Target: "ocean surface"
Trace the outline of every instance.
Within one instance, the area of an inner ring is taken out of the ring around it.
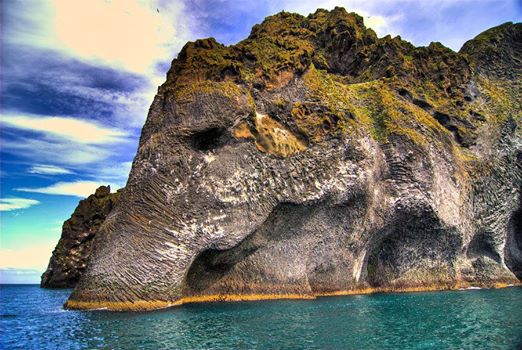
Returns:
[[[61,308],[71,290],[45,290],[33,285],[2,285],[0,289],[0,349],[388,349],[522,349],[522,287],[493,290],[476,290],[373,295],[320,298],[316,300],[299,300],[193,304],[159,311],[136,313],[119,313],[103,311],[66,311]]]

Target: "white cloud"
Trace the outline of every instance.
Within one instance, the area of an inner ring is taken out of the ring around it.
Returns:
[[[24,138],[20,138],[16,140],[2,140],[2,147],[4,151],[23,157],[41,162],[53,163],[73,167],[79,165],[83,165],[100,162],[105,160],[113,155],[113,151],[107,147],[100,145],[89,145],[60,139],[50,140],[40,140]]]
[[[140,128],[145,120],[148,108],[156,92],[156,87],[165,81],[165,72],[159,72],[157,68],[159,63],[168,64],[188,40],[193,39],[191,17],[185,12],[184,0],[81,0],[77,1],[63,0],[51,0],[46,2],[31,1],[27,4],[9,4],[9,20],[6,26],[5,41],[16,45],[55,51],[63,56],[100,67],[111,68],[117,71],[138,73],[147,83],[138,91],[124,92],[84,86],[76,77],[69,81],[67,76],[47,76],[45,70],[38,73],[50,84],[61,92],[74,94],[84,98],[94,98],[98,101],[107,103],[112,106],[112,122],[127,127]],[[16,73],[16,66],[10,69]],[[67,75],[67,69],[63,73]]]
[[[5,273],[9,273],[15,275],[31,275],[38,272],[37,270],[31,269],[26,269],[8,268],[0,268],[1,272]]]
[[[55,240],[47,242],[43,242],[39,244],[34,244],[22,245],[21,247],[14,249],[0,248],[0,269],[10,269],[14,268],[19,269],[36,269],[40,271],[43,271],[47,265],[52,252],[56,244]]]
[[[98,103],[103,103],[111,107],[113,122],[119,125],[123,125],[127,127],[136,128],[141,128],[146,118],[148,109],[156,93],[155,85],[151,84],[145,79],[143,88],[137,91],[128,92],[96,88],[84,86],[81,82],[72,82],[69,84],[53,84],[53,88],[55,88],[62,93],[73,95],[83,99],[96,101]]]
[[[105,127],[93,122],[73,118],[61,117],[38,117],[22,115],[6,115],[1,118],[2,123],[6,124],[12,127],[48,134],[62,138],[68,139],[75,142],[89,144],[102,144],[122,142],[128,133],[118,129]]]
[[[399,14],[391,16],[370,15],[365,12],[361,12],[360,15],[363,16],[365,25],[375,31],[379,37],[387,35],[395,36],[401,34],[396,26],[403,18],[403,15]]]
[[[76,180],[78,181],[66,182],[58,182],[49,186],[36,188],[16,188],[15,191],[28,192],[39,193],[53,195],[62,195],[82,197],[87,197],[95,192],[98,187],[102,185],[106,185],[108,184],[96,181],[92,181]],[[111,189],[114,190],[118,189],[120,186],[111,183]]]
[[[29,173],[34,174],[55,175],[71,174],[74,173],[70,170],[62,167],[51,165],[33,165],[28,171]]]
[[[123,162],[112,164],[109,166],[103,166],[97,169],[93,169],[92,176],[99,180],[102,183],[104,179],[109,182],[113,182],[120,183],[122,187],[127,179],[130,172],[132,166],[132,162]]]
[[[158,12],[159,5],[154,1],[102,0],[79,1],[61,0],[52,1],[54,13],[54,33],[58,42],[73,55],[102,61],[137,72],[146,72],[152,63],[159,59],[172,55],[170,51],[175,40],[177,33],[174,21],[181,20],[180,16],[183,5],[181,1],[174,1],[168,8],[164,7]]]
[[[80,165],[76,170],[76,173],[81,173],[86,177],[82,180],[68,181],[63,181],[52,184],[48,186],[35,188],[30,187],[16,188],[13,190],[24,192],[41,193],[51,195],[64,195],[82,197],[86,197],[94,193],[99,186],[106,185],[110,185],[112,192],[125,186],[129,174],[132,166],[132,162],[115,162],[108,165],[106,164],[95,165],[94,167],[84,167]]]
[[[76,1],[64,0],[51,0],[46,2],[36,2],[30,5],[32,10],[20,6],[21,14],[16,14],[18,23],[28,22],[29,25],[24,26],[13,21],[17,35],[16,40],[20,43],[59,51],[67,55],[81,60],[147,75],[153,70],[155,62],[166,59],[167,63],[191,34],[187,31],[187,20],[183,14],[184,5],[182,0],[175,0],[166,2],[158,0],[83,0]]]
[[[1,198],[0,201],[0,211],[11,211],[21,209],[26,209],[32,206],[36,205],[40,203],[39,201],[33,199],[19,198]]]

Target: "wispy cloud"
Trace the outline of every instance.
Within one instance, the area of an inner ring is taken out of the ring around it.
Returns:
[[[63,195],[80,197],[84,198],[94,193],[97,188],[102,185],[107,185],[107,183],[103,183],[94,181],[90,181],[78,180],[79,181],[65,182],[60,182],[53,184],[49,186],[36,188],[16,188],[15,191],[38,193],[53,195]],[[120,186],[113,185],[111,189],[116,189]]]
[[[0,201],[0,211],[10,211],[22,209],[26,209],[30,207],[41,203],[37,200],[24,198],[1,198]]]
[[[128,133],[118,129],[105,127],[93,122],[73,118],[61,117],[39,117],[19,115],[2,116],[1,121],[8,126],[21,129],[47,134],[58,137],[68,139],[75,142],[89,144],[104,144],[122,142]]]
[[[66,117],[56,117],[25,115],[7,115],[0,118],[0,123],[3,127],[2,134],[2,151],[30,161],[35,163],[28,172],[34,174],[61,175],[77,173],[83,166],[96,164],[95,169],[107,165],[105,161],[128,149],[129,145],[135,142],[129,133],[121,129],[101,125],[96,122]]]
[[[80,167],[84,179],[71,181],[62,181],[43,187],[31,187],[15,188],[16,191],[38,193],[53,195],[64,195],[82,197],[86,197],[94,193],[97,188],[102,185],[110,185],[113,191],[118,189],[124,187],[131,169],[132,162],[116,162],[108,166],[104,165],[84,168]],[[43,171],[53,171],[63,168],[51,166],[43,166]],[[69,169],[62,169],[67,171]]]
[[[25,158],[36,163],[43,162],[52,163],[73,168],[76,166],[88,165],[94,163],[100,163],[113,156],[114,152],[108,147],[101,145],[90,145],[59,139],[55,140],[35,139],[25,137],[14,139],[2,139],[2,151],[8,153],[13,154],[20,158]]]
[[[33,165],[28,171],[28,173],[34,174],[51,175],[57,175],[74,174],[71,170],[61,167],[53,165]]]
[[[167,66],[191,35],[188,17],[182,13],[185,6],[182,0],[167,1],[159,0],[144,1],[140,0],[102,0],[82,1],[52,0],[47,2],[31,3],[30,11],[26,4],[12,2],[4,6],[6,11],[2,46],[2,89],[3,109],[18,114],[34,114],[52,116],[67,116],[93,120],[101,120],[125,129],[138,129],[142,126],[158,85],[164,82]]]
[[[0,247],[0,269],[10,269],[14,268],[21,269],[34,269],[41,270],[48,264],[51,253],[57,242],[50,241],[44,243],[40,242],[39,244],[30,244],[30,243],[23,245],[18,248],[11,248],[11,249]]]
[[[121,188],[126,181],[130,172],[132,166],[132,162],[128,161],[129,162],[119,162],[115,163],[110,166],[103,166],[98,168],[94,168],[89,174],[99,182],[105,182],[119,184]]]
[[[84,1],[53,0],[33,4],[30,11],[23,5],[12,4],[14,18],[10,19],[8,28],[17,32],[14,40],[22,44],[59,51],[69,56],[100,65],[109,66],[142,74],[149,74],[156,61],[163,59],[171,60],[173,51],[186,40],[187,32],[186,18],[183,16],[184,2],[180,0],[168,1],[153,0],[149,1],[135,0],[96,0]],[[13,37],[10,31],[8,37]]]
[[[2,81],[1,89],[3,114],[26,115],[63,116],[102,121],[104,125],[108,122],[121,128],[138,128],[142,125],[155,92],[155,86],[148,77],[111,68],[95,66],[47,49],[6,43],[3,47],[3,69],[0,73]]]

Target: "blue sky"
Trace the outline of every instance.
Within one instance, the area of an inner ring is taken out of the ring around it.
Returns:
[[[0,283],[36,283],[46,266],[52,251],[59,238],[62,224],[70,215],[79,201],[101,184],[109,184],[115,189],[124,186],[137,145],[140,130],[157,87],[162,83],[171,62],[186,41],[211,36],[226,44],[232,44],[247,36],[252,26],[267,16],[283,10],[307,14],[318,8],[330,9],[339,5],[364,16],[366,24],[376,30],[379,37],[388,34],[397,35],[418,45],[427,45],[432,41],[439,41],[457,51],[464,42],[487,28],[509,21],[519,22],[522,17],[522,2],[518,0],[495,1],[481,0],[398,0],[331,1],[275,0],[244,1],[218,0],[173,1],[153,0],[76,0],[23,1],[5,0],[1,2],[0,71]]]

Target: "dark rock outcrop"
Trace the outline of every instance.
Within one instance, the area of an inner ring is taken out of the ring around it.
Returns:
[[[48,288],[71,288],[75,286],[87,267],[92,249],[93,242],[98,232],[99,228],[109,214],[117,205],[119,200],[120,192],[110,194],[110,186],[101,186],[96,190],[94,194],[85,199],[80,201],[71,218],[64,222],[61,237],[52,255],[47,269],[42,276],[41,281],[41,287]]]
[[[173,63],[150,108],[130,176],[119,205],[100,227],[89,264],[66,305],[71,308],[150,309],[199,300],[305,297],[370,290],[405,290],[455,288],[472,285],[491,286],[516,283],[520,270],[521,128],[520,24],[507,24],[486,34],[489,48],[502,58],[487,65],[479,47],[485,45],[481,36],[467,43],[458,54],[438,43],[418,48],[396,37],[378,38],[372,30],[365,28],[361,17],[338,7],[332,11],[319,10],[307,17],[282,12],[255,26],[247,39],[229,48],[211,38],[187,43]]]

